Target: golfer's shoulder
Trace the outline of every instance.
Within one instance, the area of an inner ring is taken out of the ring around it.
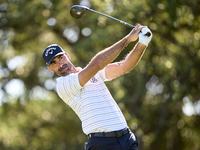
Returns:
[[[79,91],[82,87],[79,82],[78,75],[78,73],[73,74],[75,73],[65,76],[57,78],[57,93],[58,91],[67,92],[75,92]]]
[[[57,85],[64,84],[73,84],[77,83],[78,79],[78,73],[72,73],[72,74],[65,76],[60,77],[56,79],[57,83]]]

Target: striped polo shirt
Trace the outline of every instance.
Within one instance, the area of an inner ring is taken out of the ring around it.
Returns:
[[[59,77],[57,80],[57,92],[60,98],[73,109],[80,119],[82,123],[82,128],[84,133],[87,134],[95,132],[104,132],[115,131],[120,130],[128,126],[125,119],[121,111],[108,90],[104,82],[104,81],[108,81],[105,75],[105,69],[104,69],[100,71],[92,78],[82,87],[79,82],[78,75],[78,73],[68,75],[63,77]]]

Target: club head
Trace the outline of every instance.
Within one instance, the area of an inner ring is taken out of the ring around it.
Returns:
[[[84,15],[87,9],[88,11],[89,8],[85,6],[75,5],[71,7],[70,12],[71,16],[74,18],[78,19]]]

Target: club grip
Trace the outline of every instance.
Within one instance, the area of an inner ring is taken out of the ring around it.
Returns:
[[[150,34],[152,33],[148,32],[144,35],[147,36],[148,36],[148,37],[152,35]],[[142,33],[141,30],[140,32]]]
[[[151,34],[152,33],[148,32],[144,35],[151,36]]]

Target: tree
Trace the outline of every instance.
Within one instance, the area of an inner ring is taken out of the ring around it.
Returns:
[[[97,0],[93,1],[81,0],[83,1],[72,0],[68,1],[60,0],[34,0],[30,1],[10,0],[2,0],[0,7],[0,82],[0,116],[1,120],[0,125],[0,149],[5,150],[20,149],[40,149],[57,150],[68,149],[72,150],[79,149],[83,149],[83,143],[88,140],[81,130],[81,123],[75,113],[56,95],[55,88],[56,76],[47,69],[41,55],[45,47],[52,43],[56,43],[60,45],[70,54],[75,65],[84,67],[97,52],[109,46],[130,32],[130,28],[112,20],[96,14],[87,12],[83,17],[77,20],[71,17],[69,11],[72,5],[78,4],[85,5],[93,9],[115,17],[134,25],[140,23],[148,26],[152,31],[154,36],[139,64],[129,73],[111,82],[106,83],[112,94],[122,110],[132,131],[138,135],[140,141],[139,150],[159,149],[166,150],[177,149],[186,150],[191,148],[197,150],[200,148],[199,140],[200,110],[200,73],[199,69],[200,45],[199,41],[200,37],[199,22],[200,9],[199,1],[187,1],[183,0],[175,1],[159,1],[155,0],[151,1],[146,0],[136,1],[127,0],[121,1],[103,1]],[[128,46],[121,54],[117,60],[122,60],[135,43]]]

